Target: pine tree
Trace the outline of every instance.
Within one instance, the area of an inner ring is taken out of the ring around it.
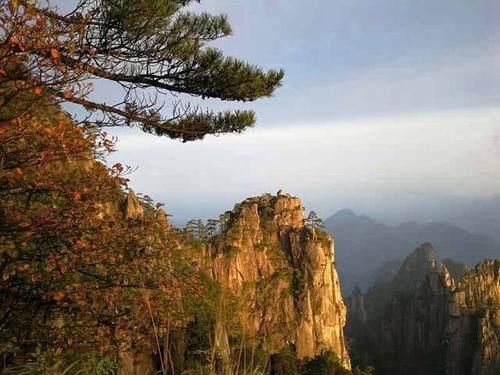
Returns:
[[[82,107],[90,116],[87,120],[102,126],[113,125],[137,126],[146,132],[186,141],[201,139],[208,134],[241,132],[255,123],[255,114],[251,111],[234,111],[216,112],[191,104],[188,97],[216,98],[228,101],[251,101],[264,97],[269,97],[280,84],[284,75],[282,70],[267,71],[238,59],[224,56],[220,50],[209,47],[209,43],[231,35],[231,28],[226,16],[194,13],[187,8],[197,1],[189,0],[79,0],[77,8],[67,14],[62,14],[54,7],[41,0],[0,0],[0,83],[15,82],[15,89],[8,94],[13,97],[29,90],[37,96],[47,95]],[[110,82],[124,90],[113,105],[92,97],[92,82],[95,78]],[[163,108],[170,108],[170,114],[164,114]],[[174,102],[165,102],[167,97]]]
[[[306,225],[310,227],[310,228],[317,229],[324,228],[324,224],[322,219],[321,218],[315,211],[311,211],[306,219]]]
[[[201,219],[197,219],[199,220],[196,220],[196,239],[199,241],[205,241],[207,238],[207,233],[206,228],[202,220]]]
[[[185,230],[185,231],[188,236],[188,238],[192,239],[196,239],[197,235],[197,221],[195,220],[190,220],[186,223]]]
[[[214,236],[218,233],[219,226],[219,222],[218,220],[210,219],[207,221],[206,228],[208,235],[210,238]]]
[[[219,215],[219,224],[220,232],[223,232],[227,230],[228,223],[230,218],[231,211],[227,211],[223,214]]]

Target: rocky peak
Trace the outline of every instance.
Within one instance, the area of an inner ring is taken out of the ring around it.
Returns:
[[[144,209],[135,193],[130,189],[128,193],[124,198],[121,205],[121,209],[123,214],[125,218],[130,219],[141,219],[144,215]]]
[[[465,308],[472,310],[476,309],[481,306],[499,306],[500,302],[500,260],[485,260],[477,265],[469,272],[465,274],[458,284],[454,294],[457,296],[458,302]]]
[[[211,268],[214,278],[242,300],[243,305],[240,323],[247,337],[253,337],[262,349],[274,354],[293,345],[298,358],[313,357],[324,351],[332,351],[340,358],[345,367],[351,366],[345,344],[343,332],[346,310],[341,295],[339,279],[333,263],[333,240],[328,234],[320,230],[307,227],[304,220],[304,209],[300,199],[281,192],[278,196],[266,195],[250,198],[237,205],[231,214],[227,228],[208,249],[213,261]],[[228,341],[222,337],[225,331],[223,323],[219,323],[221,344]],[[228,352],[221,346],[220,352]]]
[[[405,260],[401,266],[399,271],[394,281],[397,290],[410,290],[416,288],[420,283],[424,281],[429,274],[433,272],[438,272],[443,270],[436,258],[436,253],[434,247],[429,243],[424,243],[415,249]]]
[[[406,258],[396,276],[389,282],[380,282],[368,291],[363,302],[367,312],[367,323],[363,324],[359,317],[359,294],[355,291],[349,299],[348,333],[357,364],[374,364],[378,372],[385,374],[402,374],[491,375],[500,373],[500,260],[484,260],[455,283],[446,266],[436,260],[436,253],[432,245],[427,243],[420,246]],[[457,263],[448,261],[452,266]]]
[[[453,292],[449,309],[449,318],[446,331],[446,340],[448,347],[446,354],[446,375],[495,375],[500,373],[500,260],[487,260],[480,263],[473,269],[464,275]]]

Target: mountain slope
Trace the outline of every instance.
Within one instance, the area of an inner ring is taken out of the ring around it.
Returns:
[[[486,258],[498,258],[500,254],[500,244],[493,239],[485,235],[471,233],[459,227],[450,224],[433,222],[425,224],[414,222],[403,223],[398,226],[388,226],[366,216],[360,216],[349,210],[342,210],[325,221],[326,230],[334,235],[337,251],[337,258],[339,273],[345,293],[347,294],[357,285],[363,288],[367,288],[377,268],[388,261],[396,261],[404,258],[405,249],[414,248],[425,242],[431,242],[438,248],[441,258],[450,258],[456,261],[471,266]]]
[[[415,375],[496,375],[500,369],[500,260],[485,260],[466,273],[458,283],[453,279],[445,265],[436,260],[436,253],[431,244],[426,243],[420,246],[406,258],[393,280],[377,282],[364,294],[357,289],[347,298],[348,316],[346,332],[349,342],[353,364],[374,364],[377,374],[392,375],[400,374]]]

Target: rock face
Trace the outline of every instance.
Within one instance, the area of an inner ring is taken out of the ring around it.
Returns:
[[[317,228],[311,228],[305,225],[304,212],[300,199],[281,193],[277,196],[266,195],[248,199],[235,206],[234,210],[226,215],[227,220],[220,233],[207,240],[178,240],[178,251],[194,251],[192,261],[200,267],[217,287],[219,293],[212,302],[215,310],[213,318],[201,315],[201,319],[208,322],[201,330],[194,320],[185,327],[179,327],[165,338],[163,350],[167,362],[179,373],[186,370],[185,363],[195,353],[206,353],[206,347],[192,346],[192,336],[208,338],[210,355],[214,373],[228,375],[237,373],[243,347],[271,355],[284,352],[291,353],[298,359],[312,358],[325,352],[334,352],[344,368],[350,369],[350,359],[345,343],[343,330],[346,320],[346,310],[341,293],[339,279],[334,264],[333,240],[328,234]],[[146,374],[153,371],[153,357],[158,356],[150,353],[122,353],[120,375]],[[145,214],[140,202],[131,191],[121,204],[120,212],[127,219],[139,220]],[[169,226],[165,214],[160,209],[156,214],[159,225]]]
[[[121,206],[121,210],[125,219],[135,219],[142,218],[144,214],[144,207],[140,204],[139,200],[135,194],[131,189],[122,201]]]
[[[359,288],[356,286],[352,293],[347,300],[347,306],[349,314],[350,325],[363,325],[367,323],[367,313],[365,305],[365,300],[364,296]]]
[[[403,263],[397,275],[391,281],[375,284],[363,297],[359,292],[350,297],[350,301],[364,299],[365,308],[367,317],[366,324],[359,324],[359,302],[350,310],[347,330],[353,350],[355,363],[374,364],[378,374],[427,374],[462,375],[497,374],[500,369],[500,339],[498,319],[500,306],[499,261],[485,261],[464,276],[460,282],[456,284],[445,266],[436,260],[435,252],[430,244],[423,244],[412,253]]]
[[[488,260],[477,265],[473,270],[466,274],[458,284],[452,295],[450,306],[450,316],[447,327],[447,337],[448,349],[446,355],[446,375],[494,375],[500,373],[500,260]]]
[[[447,309],[453,281],[446,268],[436,261],[434,249],[427,243],[418,248],[407,258],[393,282],[395,293],[385,306],[385,310],[379,321],[378,334],[380,341],[380,346],[377,355],[377,364],[382,373],[393,374],[399,373],[410,374],[441,374],[443,365],[441,360],[444,347],[442,343],[448,315]]]
[[[211,271],[214,279],[242,301],[240,321],[244,336],[269,353],[276,353],[290,346],[294,347],[298,358],[313,357],[324,351],[335,352],[345,367],[350,368],[350,361],[344,340],[343,329],[345,323],[346,309],[342,299],[338,276],[333,263],[334,254],[332,238],[320,230],[306,227],[304,223],[304,211],[300,199],[281,193],[278,197],[269,195],[247,199],[236,207],[229,220],[228,229],[208,247]],[[224,343],[228,340],[222,336],[219,340],[221,352],[227,352]],[[224,322],[218,322],[218,326],[224,326]]]
[[[466,264],[458,262],[455,261],[449,258],[446,258],[441,261],[446,267],[450,273],[453,278],[453,279],[457,281],[461,279],[465,273],[469,270],[469,268]]]

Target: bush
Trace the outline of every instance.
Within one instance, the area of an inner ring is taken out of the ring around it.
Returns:
[[[271,356],[270,360],[271,370],[271,375],[300,375],[300,364],[295,354],[291,349],[287,349],[282,351]]]
[[[351,375],[352,373],[341,365],[339,360],[335,353],[330,352],[326,352],[319,355],[312,359],[308,359],[304,361],[302,368],[302,375]]]

